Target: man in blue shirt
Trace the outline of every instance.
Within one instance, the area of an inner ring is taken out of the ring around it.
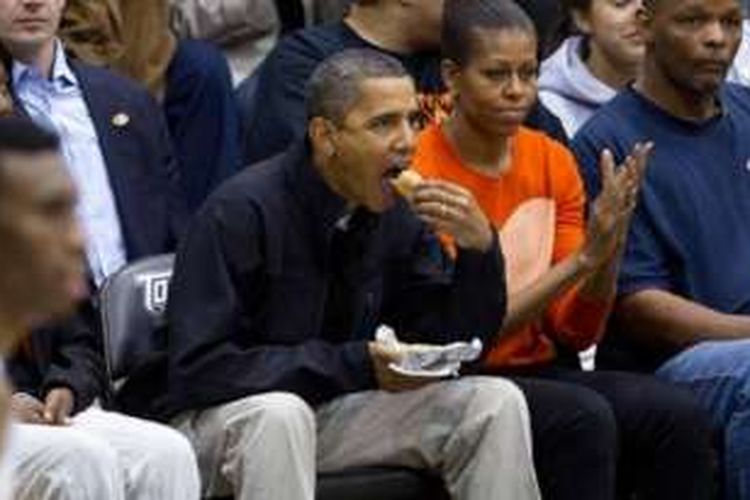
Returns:
[[[653,141],[655,145],[638,207],[633,218],[619,280],[619,296],[613,316],[614,341],[626,345],[640,366],[655,369],[658,376],[690,387],[711,412],[717,429],[723,430],[726,499],[750,499],[750,268],[745,261],[750,252],[750,90],[723,82],[742,37],[742,10],[738,0],[652,0],[645,2],[640,17],[648,43],[643,71],[634,84],[601,109],[574,139],[574,147],[591,197],[601,189],[596,162],[603,149],[610,148],[620,160],[637,141]]]

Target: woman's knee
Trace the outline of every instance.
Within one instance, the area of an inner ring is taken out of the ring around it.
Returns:
[[[594,390],[572,383],[549,380],[521,378],[517,381],[526,396],[530,411],[535,442],[546,448],[568,448],[570,443],[575,443],[575,448],[579,450],[587,449],[598,457],[614,457],[618,446],[618,425],[612,408],[608,401]]]

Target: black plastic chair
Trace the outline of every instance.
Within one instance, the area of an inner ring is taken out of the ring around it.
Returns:
[[[100,310],[106,366],[110,383],[115,391],[127,377],[129,372],[146,356],[162,344],[158,336],[164,327],[169,285],[174,261],[173,254],[145,258],[127,266],[106,280],[100,293]],[[383,500],[449,500],[440,479],[428,473],[401,468],[378,467],[374,468],[360,468],[320,475],[316,495],[319,500]]]

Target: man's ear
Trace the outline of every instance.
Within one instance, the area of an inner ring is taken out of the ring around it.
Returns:
[[[316,117],[311,119],[308,125],[308,136],[314,152],[326,158],[331,158],[335,156],[337,152],[336,147],[336,128],[330,120],[322,117]]]

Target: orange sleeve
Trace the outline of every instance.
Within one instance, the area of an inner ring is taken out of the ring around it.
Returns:
[[[585,221],[584,217],[585,193],[575,160],[569,150],[554,142],[548,156],[551,188],[556,207],[556,217],[553,256],[553,266],[577,251],[585,241]],[[588,299],[579,295],[578,286],[574,286],[550,304],[545,317],[545,331],[561,343],[576,350],[582,350],[597,342],[602,334],[611,303]]]

